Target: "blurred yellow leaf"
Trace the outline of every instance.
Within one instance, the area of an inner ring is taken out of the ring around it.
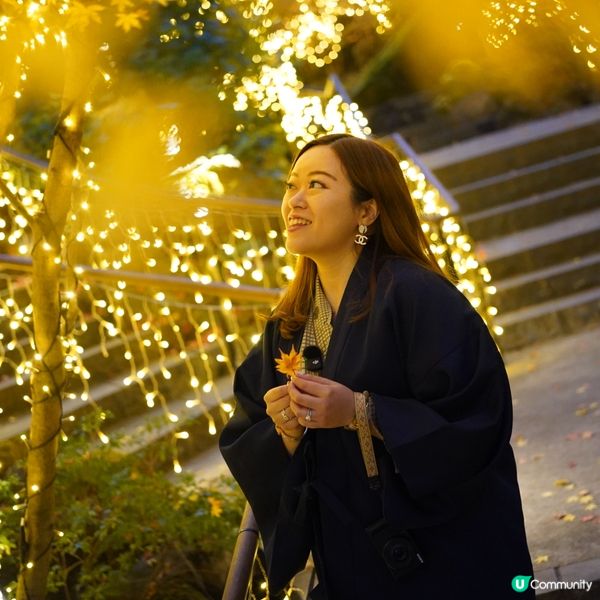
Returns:
[[[134,28],[142,28],[142,21],[147,20],[149,15],[145,9],[140,9],[134,12],[118,13],[117,16],[116,26],[127,32]]]
[[[566,513],[564,514],[558,515],[558,519],[567,522],[573,522],[576,518],[574,514],[570,513]]]
[[[101,23],[101,19],[100,12],[106,8],[99,4],[85,4],[75,1],[71,7],[68,14],[69,15],[68,26],[74,28],[82,29],[87,27],[91,23]]]
[[[535,557],[533,562],[537,565],[540,564],[547,563],[549,560],[549,555],[539,555]]]
[[[222,507],[222,503],[221,500],[212,497],[208,497],[208,501],[211,506],[211,516],[218,517],[220,517],[223,511]]]
[[[111,0],[111,5],[115,7],[118,12],[124,12],[129,8],[134,6],[133,1],[131,0]]]
[[[571,481],[567,479],[558,479],[554,481],[554,485],[558,487],[567,487],[571,485],[572,485]]]
[[[527,439],[521,434],[520,434],[515,437],[514,442],[518,447],[522,447],[526,445],[527,445]]]

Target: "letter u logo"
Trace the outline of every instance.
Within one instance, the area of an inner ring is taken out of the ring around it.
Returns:
[[[529,581],[531,580],[531,576],[518,575],[513,578],[512,583],[512,589],[517,592],[523,592],[527,589],[529,585]]]

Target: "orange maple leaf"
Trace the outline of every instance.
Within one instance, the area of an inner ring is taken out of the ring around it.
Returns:
[[[280,348],[280,358],[275,358],[276,369],[291,378],[302,366],[302,358],[293,345],[292,346],[290,353],[286,354]]]

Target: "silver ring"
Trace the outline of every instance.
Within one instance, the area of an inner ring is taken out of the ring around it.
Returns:
[[[306,423],[307,422],[310,422],[312,419],[312,409],[310,408],[308,408],[307,411],[305,418]]]
[[[286,411],[286,408],[285,408],[281,410],[281,414],[284,420],[284,422],[288,422],[290,419]]]

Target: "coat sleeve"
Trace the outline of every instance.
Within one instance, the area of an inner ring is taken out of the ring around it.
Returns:
[[[266,412],[263,396],[266,391],[279,383],[275,381],[271,345],[272,324],[268,324],[261,342],[252,350],[237,370],[234,379],[234,393],[237,401],[234,414],[221,433],[219,444],[223,456],[231,472],[239,484],[251,506],[259,528],[264,548],[271,591],[277,591],[283,588],[295,574],[304,568],[309,553],[311,540],[311,528],[306,522],[306,516],[297,510],[305,477],[301,444],[291,459]]]
[[[481,480],[486,471],[508,448],[512,425],[512,409],[510,387],[502,359],[485,323],[469,302],[455,286],[433,273],[412,269],[388,287],[385,301],[393,323],[398,368],[404,372],[409,396],[373,393],[377,424],[383,435],[385,447],[393,459],[395,469],[413,498],[465,489],[476,479]]]

